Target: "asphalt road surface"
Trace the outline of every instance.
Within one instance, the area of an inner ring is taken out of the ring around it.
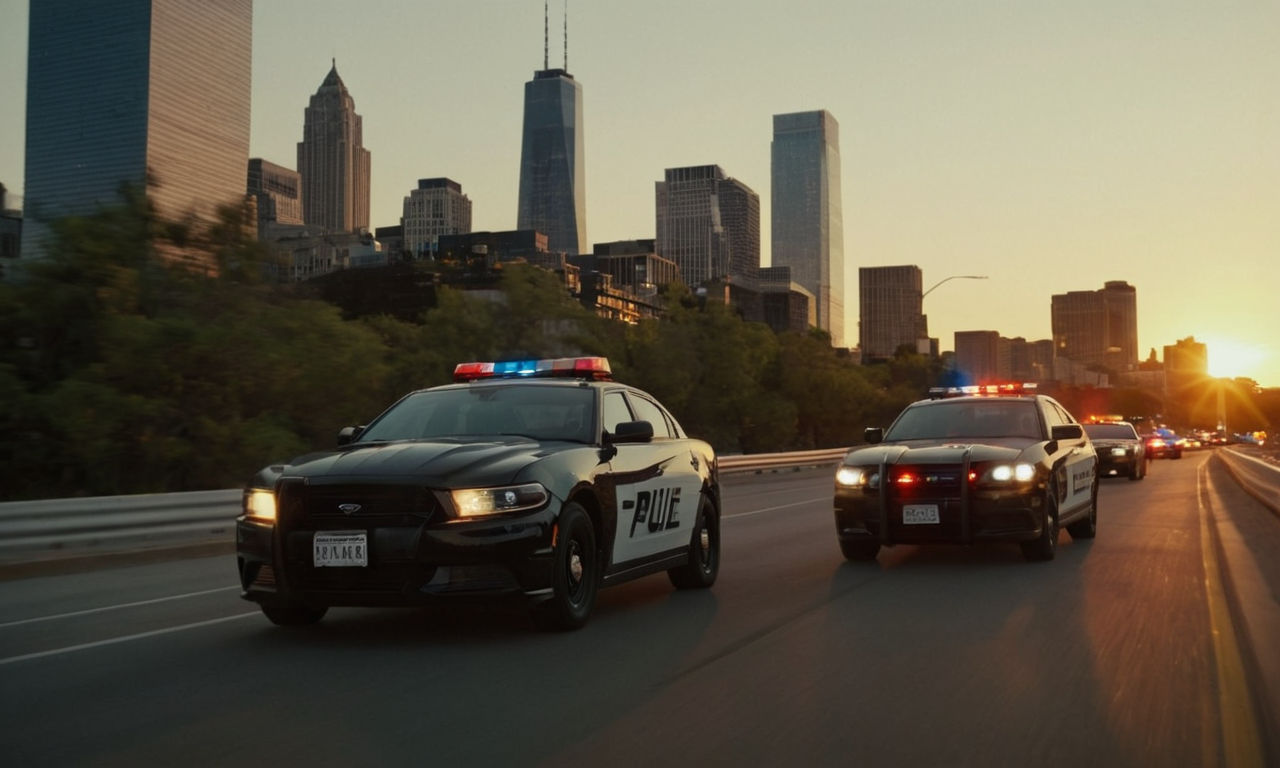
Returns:
[[[662,574],[603,591],[590,624],[578,633],[546,634],[534,630],[522,609],[468,605],[421,610],[332,609],[321,625],[301,630],[277,629],[238,596],[231,554],[0,582],[0,754],[7,765],[861,765],[1233,766],[1267,764],[1278,732],[1258,670],[1258,656],[1226,609],[1240,602],[1216,587],[1223,556],[1205,520],[1204,501],[1224,479],[1208,469],[1206,453],[1156,463],[1146,481],[1104,480],[1097,540],[1075,542],[1064,532],[1054,562],[1025,563],[1016,545],[887,548],[874,564],[846,563],[838,553],[831,510],[831,472],[818,470],[726,478],[721,578],[710,592],[675,592]],[[1232,514],[1256,515],[1238,531],[1280,529],[1280,521],[1249,497],[1231,495]],[[1261,558],[1280,563],[1280,532],[1250,537]]]

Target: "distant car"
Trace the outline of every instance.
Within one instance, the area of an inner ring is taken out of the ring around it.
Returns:
[[[1054,399],[1008,385],[940,390],[904,409],[887,430],[872,427],[864,433],[869,446],[851,449],[836,472],[834,498],[836,533],[842,553],[850,560],[873,560],[882,546],[898,544],[971,543],[986,541],[1018,541],[1027,560],[1049,560],[1055,556],[1060,527],[1065,527],[1075,539],[1093,539],[1096,529],[1098,482],[1096,452],[1080,424]]]
[[[1098,457],[1100,476],[1126,476],[1133,481],[1144,479],[1149,469],[1150,461],[1143,438],[1138,435],[1132,424],[1126,422],[1084,423],[1084,430],[1091,440]]]
[[[1173,431],[1166,428],[1159,428],[1144,437],[1147,451],[1153,459],[1167,458],[1172,459],[1181,459],[1183,446],[1179,441],[1177,436]]]
[[[708,588],[716,581],[720,559],[720,499],[717,458],[708,443],[688,437],[672,415],[648,394],[613,380],[605,358],[569,358],[509,363],[467,363],[457,366],[454,384],[410,392],[366,426],[343,428],[336,448],[262,469],[245,488],[243,514],[237,519],[237,559],[243,598],[258,603],[269,620],[282,626],[317,623],[330,606],[413,606],[441,598],[512,595],[530,602],[535,622],[544,628],[573,629],[587,622],[600,588],[664,570],[676,588]]]

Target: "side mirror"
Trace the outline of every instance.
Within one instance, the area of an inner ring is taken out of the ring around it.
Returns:
[[[1084,435],[1083,428],[1078,424],[1054,425],[1051,430],[1051,438],[1054,441],[1071,440],[1077,440],[1082,439]]]
[[[365,425],[359,426],[348,426],[339,430],[337,437],[337,444],[339,447],[347,445],[354,441],[364,431]]]
[[[647,421],[619,422],[614,432],[608,434],[608,442],[615,444],[620,443],[641,443],[650,442],[654,435],[652,424]]]
[[[869,444],[878,444],[883,441],[884,433],[883,428],[877,427],[869,427],[864,430],[864,440]]]

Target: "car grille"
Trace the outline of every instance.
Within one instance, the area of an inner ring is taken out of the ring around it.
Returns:
[[[316,530],[337,530],[364,527],[395,526],[417,526],[429,521],[439,510],[438,502],[429,490],[416,486],[388,485],[310,485],[298,483],[282,484],[278,505],[279,524],[285,528],[304,528]],[[343,506],[356,507],[344,512]]]
[[[959,538],[964,534],[962,516],[963,467],[956,465],[899,465],[890,468],[887,492],[889,532],[894,539],[903,541]],[[939,523],[925,525],[903,524],[903,507],[908,505],[937,505],[939,514]],[[900,480],[910,477],[912,482],[907,483]]]

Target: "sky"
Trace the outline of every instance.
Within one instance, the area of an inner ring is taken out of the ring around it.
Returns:
[[[1050,338],[1050,296],[1122,279],[1137,287],[1139,357],[1191,335],[1208,345],[1210,373],[1280,386],[1280,37],[1280,3],[1270,0],[595,0],[568,3],[568,69],[583,86],[588,243],[655,237],[654,184],[669,167],[716,164],[761,195],[762,263],[770,264],[770,146],[773,114],[826,108],[839,122],[848,344],[856,344],[858,267],[915,264],[923,270],[925,290],[953,275],[986,275],[986,280],[949,280],[925,297],[930,334],[951,350],[956,330],[995,330],[1008,337]],[[295,168],[305,107],[334,60],[363,120],[364,144],[372,155],[372,227],[397,225],[403,199],[421,178],[445,176],[459,182],[473,203],[473,230],[515,229],[524,84],[544,64],[543,3],[538,0],[256,0],[250,155]],[[22,191],[27,0],[0,0],[0,182],[19,195]],[[550,65],[564,65],[564,0],[550,1]]]

